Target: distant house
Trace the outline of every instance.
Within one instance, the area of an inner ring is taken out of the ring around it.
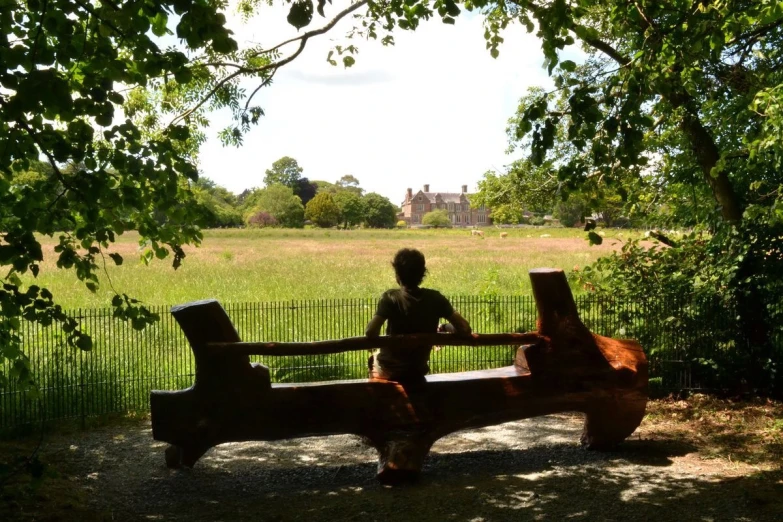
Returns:
[[[439,209],[446,209],[453,226],[486,226],[491,224],[490,209],[483,206],[471,207],[470,196],[467,192],[467,185],[462,185],[461,193],[443,192],[430,192],[430,184],[425,184],[422,189],[415,193],[408,187],[402,206],[402,211],[398,215],[398,219],[403,220],[410,225],[421,224],[423,216],[427,213]]]

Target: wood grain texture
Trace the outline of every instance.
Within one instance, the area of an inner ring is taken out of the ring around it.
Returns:
[[[248,362],[250,353],[335,353],[307,351],[307,345],[330,349],[366,349],[367,338],[349,339],[347,343],[239,343],[239,337],[222,307],[214,300],[179,306],[171,311],[185,332],[196,358],[196,377],[193,387],[175,392],[153,391],[151,397],[153,438],[172,444],[165,455],[168,466],[191,466],[210,448],[225,441],[272,440],[318,435],[357,434],[379,451],[378,479],[388,484],[415,479],[433,442],[455,431],[566,411],[586,413],[582,443],[597,450],[614,446],[631,434],[641,422],[647,402],[647,360],[638,343],[593,335],[580,320],[563,271],[541,268],[530,273],[539,312],[538,333],[477,335],[458,338],[474,345],[520,345],[513,366],[496,369],[428,376],[419,383],[405,384],[378,379],[316,383],[272,385],[266,367]],[[421,344],[422,335],[374,339],[383,342]],[[449,334],[428,334],[434,344],[456,345],[457,336],[441,339]]]

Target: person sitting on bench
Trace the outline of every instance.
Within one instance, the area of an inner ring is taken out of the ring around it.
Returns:
[[[386,291],[381,297],[375,315],[368,324],[365,332],[368,337],[379,336],[384,323],[388,320],[387,335],[395,335],[447,331],[460,334],[471,334],[470,324],[460,314],[456,312],[446,297],[436,290],[421,288],[420,285],[426,273],[425,258],[421,252],[415,249],[401,249],[396,254],[392,263],[400,288]],[[371,378],[390,380],[401,382],[421,382],[429,371],[429,359],[432,345],[381,348],[368,361]],[[440,318],[446,318],[450,324],[438,326]]]

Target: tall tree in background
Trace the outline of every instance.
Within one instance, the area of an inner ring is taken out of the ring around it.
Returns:
[[[725,267],[715,277],[743,304],[744,326],[755,346],[769,346],[769,312],[762,307],[780,290],[781,254],[783,127],[783,10],[778,0],[669,1],[637,0],[512,0],[507,2],[434,0],[356,1],[343,8],[328,6],[325,0],[290,1],[287,22],[302,31],[285,42],[252,43],[240,49],[225,26],[224,3],[188,0],[87,2],[80,0],[24,0],[5,3],[0,11],[0,266],[7,270],[1,292],[0,357],[15,359],[22,381],[27,368],[19,334],[22,320],[64,324],[67,343],[88,349],[91,339],[55,303],[51,292],[21,280],[37,274],[44,254],[39,237],[56,235],[58,266],[72,271],[90,289],[97,288],[102,256],[119,233],[136,228],[145,242],[144,261],[173,254],[174,267],[185,257],[181,244],[200,241],[189,182],[198,176],[195,164],[211,109],[229,108],[233,120],[219,135],[226,144],[238,145],[264,112],[253,100],[261,88],[270,84],[276,70],[300,56],[309,41],[328,32],[345,18],[354,19],[348,34],[357,41],[369,38],[390,46],[395,30],[412,30],[433,17],[452,24],[463,8],[479,12],[485,19],[487,48],[496,57],[503,41],[502,32],[518,23],[537,33],[556,91],[530,95],[521,105],[510,131],[536,166],[551,162],[551,172],[565,192],[577,191],[587,182],[632,187],[653,161],[658,181],[703,187],[712,194],[720,221],[713,228],[714,261],[711,266]],[[42,200],[12,181],[44,157],[61,187],[54,198]],[[141,328],[155,317],[122,294],[113,299],[116,315]],[[356,45],[340,45],[326,59],[350,68],[356,61]],[[582,65],[560,58],[562,49],[579,42],[590,58]],[[262,2],[246,0],[239,6],[248,17]],[[329,9],[332,17],[314,29],[304,30]],[[178,48],[162,37],[174,33],[181,43]],[[115,253],[109,259],[120,264],[123,258]],[[367,205],[376,216],[379,205]]]
[[[295,190],[302,176],[303,169],[298,163],[296,159],[286,156],[284,156],[273,163],[270,169],[266,169],[263,183],[268,186],[275,184],[281,184]]]
[[[302,176],[303,169],[298,163],[296,159],[286,156],[279,159],[273,163],[271,168],[265,171],[264,184],[268,186],[278,184],[290,187],[305,205],[314,197],[317,192],[317,185],[307,178]]]
[[[371,228],[390,228],[394,227],[396,223],[397,207],[393,205],[389,199],[376,193],[368,193],[363,197],[363,201],[365,210],[364,223]]]
[[[300,228],[304,226],[304,207],[299,197],[295,195],[291,188],[280,184],[273,184],[261,189],[255,189],[244,199],[244,214],[246,223],[250,218],[262,212],[266,213],[273,217],[280,226],[288,228]]]
[[[357,194],[351,191],[344,190],[334,194],[333,198],[340,211],[340,223],[342,223],[344,228],[359,225],[364,221],[366,211],[364,202]]]
[[[206,228],[231,227],[241,226],[243,222],[242,214],[238,207],[237,199],[235,195],[206,177],[200,177],[191,187],[200,217],[199,225]]]
[[[315,196],[307,205],[305,209],[305,218],[311,221],[319,227],[324,228],[333,227],[339,222],[340,214],[340,209],[331,194],[325,193],[320,193]]]
[[[351,175],[344,175],[334,184],[337,186],[346,191],[355,193],[358,196],[362,196],[364,191],[361,189],[359,180],[355,176]]]
[[[304,205],[305,205],[315,197],[318,191],[318,187],[316,183],[311,181],[306,177],[304,177],[299,179],[294,188],[294,192],[301,200]]]

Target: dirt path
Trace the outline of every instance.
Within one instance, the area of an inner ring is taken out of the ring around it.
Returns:
[[[375,452],[348,435],[265,443],[233,443],[213,449],[191,470],[168,471],[163,462],[164,445],[152,440],[148,421],[96,429],[73,436],[50,436],[42,457],[60,472],[59,478],[77,491],[70,507],[53,494],[41,496],[38,512],[15,512],[20,520],[180,520],[189,522],[250,520],[275,521],[363,520],[393,521],[614,520],[745,520],[752,521],[779,520],[783,509],[782,473],[717,459],[703,459],[694,446],[645,433],[643,428],[614,453],[587,452],[576,444],[582,423],[579,416],[555,415],[455,434],[441,440],[434,446],[419,484],[398,488],[382,487],[374,481]]]

